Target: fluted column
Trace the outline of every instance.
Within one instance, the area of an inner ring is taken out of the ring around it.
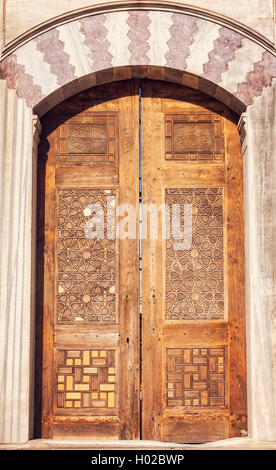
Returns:
[[[1,154],[0,167],[0,321],[0,442],[20,443],[28,440],[32,432],[32,398],[34,307],[34,262],[35,228],[33,224],[35,208],[35,186],[37,138],[33,139],[33,134],[37,134],[40,125],[34,125],[33,120],[32,110],[26,106],[25,101],[17,98],[15,90],[8,90],[4,81],[0,81],[0,150]]]

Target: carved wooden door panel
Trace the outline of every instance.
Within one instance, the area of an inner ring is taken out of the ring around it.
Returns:
[[[144,81],[142,85],[141,119],[142,165],[142,204],[159,210],[159,222],[164,225],[155,237],[143,236],[142,245],[142,438],[168,441],[200,442],[239,436],[246,427],[245,317],[244,306],[244,280],[242,162],[238,132],[231,113],[221,104],[195,91],[164,83]]]
[[[246,396],[242,166],[238,131],[231,112],[223,105],[198,92],[175,85],[148,81],[141,81],[141,158],[139,170],[139,93],[137,81],[124,81],[95,88],[82,93],[59,105],[43,118],[38,167],[38,239],[36,373],[36,401],[35,436],[48,438],[129,439],[199,442],[238,436],[246,427]],[[139,206],[139,175],[141,175],[141,202]],[[139,248],[142,240],[140,276]],[[140,369],[142,373],[142,390],[140,390]]]
[[[128,238],[115,234],[115,212],[119,206],[131,205],[137,218],[139,195],[138,141],[139,129],[138,92],[136,83],[130,81],[96,88],[80,94],[58,106],[42,120],[43,130],[40,147],[38,197],[38,259],[44,259],[43,264],[39,263],[37,287],[37,355],[36,374],[37,390],[42,382],[41,396],[37,396],[36,434],[46,438],[134,439],[139,437],[139,307],[138,303],[139,269],[138,236]]]

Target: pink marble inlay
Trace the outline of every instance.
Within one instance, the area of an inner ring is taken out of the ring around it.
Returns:
[[[80,20],[81,22],[81,26],[80,30],[84,36],[84,44],[88,47],[90,51],[89,55],[92,60],[92,66],[91,71],[101,70],[112,67],[112,56],[109,51],[110,43],[106,38],[108,31],[104,24],[106,20],[105,15],[97,15],[95,16],[87,17]]]
[[[204,64],[203,68],[204,72],[202,76],[207,79],[217,84],[221,82],[222,78],[222,73],[228,69],[228,64],[233,60],[235,56],[235,52],[238,48],[242,47],[242,36],[239,34],[231,30],[224,27],[219,28],[219,36],[214,42],[214,48],[209,54],[209,63]]]
[[[186,59],[190,54],[189,46],[193,43],[193,37],[194,33],[198,30],[197,20],[195,17],[181,14],[173,14],[172,17],[173,24],[170,28],[171,37],[167,43],[170,50],[166,54],[167,66],[169,67],[176,68],[182,70],[186,70]]]
[[[252,104],[253,98],[262,94],[262,91],[265,86],[271,85],[273,78],[276,78],[276,59],[273,55],[266,51],[262,54],[262,60],[254,64],[254,69],[247,74],[245,82],[239,84],[237,88],[237,92],[233,94],[247,105]]]
[[[50,65],[51,72],[57,76],[57,81],[60,86],[71,81],[78,77],[75,76],[75,68],[69,62],[69,56],[64,50],[64,43],[58,39],[59,31],[55,29],[53,29],[33,39],[36,43],[38,50],[43,53],[44,61]]]
[[[26,100],[27,106],[32,107],[36,104],[43,98],[42,91],[40,86],[34,84],[33,76],[25,73],[25,67],[17,62],[16,54],[12,54],[5,59],[4,59],[0,65],[0,70],[2,78],[7,80],[7,84],[8,88],[16,90],[18,97]]]
[[[150,37],[150,33],[148,28],[150,24],[149,12],[145,11],[129,11],[129,17],[126,23],[129,25],[130,29],[127,35],[130,40],[129,49],[131,53],[130,61],[130,65],[145,65],[149,64],[149,59],[147,56],[147,52],[149,51],[150,47],[147,41]]]
[[[170,38],[167,42],[168,48],[166,55],[167,66],[181,70],[186,70],[186,60],[190,53],[190,46],[193,42],[194,36],[199,27],[196,17],[180,14],[173,14],[170,30]],[[83,43],[88,47],[91,60],[91,71],[99,71],[112,67],[112,55],[109,51],[110,43],[107,37],[108,31],[105,25],[106,15],[96,15],[81,19],[81,32],[83,36]],[[215,39],[213,48],[209,53],[209,61],[203,67],[203,77],[218,85],[221,81],[223,73],[228,70],[229,63],[234,60],[236,51],[242,47],[242,35],[224,27],[219,27],[219,37]],[[70,63],[70,58],[64,49],[64,44],[59,38],[59,30],[53,29],[35,38],[36,47],[43,55],[44,61],[50,65],[51,73],[57,77],[57,82],[61,86],[77,78],[75,74],[75,68]],[[6,80],[8,87],[17,91],[18,97],[25,99],[28,106],[32,107],[41,101],[45,97],[40,86],[36,84],[36,76],[26,73],[25,66],[17,62],[17,56],[15,52],[0,62],[0,78]],[[251,69],[247,74],[244,81],[238,85],[236,90],[231,90],[238,99],[246,105],[252,104],[254,97],[261,95],[264,87],[271,85],[272,79],[276,77],[276,58],[270,53],[264,50],[261,60],[252,64]],[[148,41],[150,34],[149,28],[150,22],[149,11],[129,11],[127,23],[129,27],[128,36],[129,40],[130,64],[135,65],[144,65],[149,64],[148,52],[150,48]]]

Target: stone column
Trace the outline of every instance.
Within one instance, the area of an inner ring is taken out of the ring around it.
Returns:
[[[0,313],[0,442],[7,443],[19,443],[28,441],[32,433],[32,401],[34,322],[34,281],[35,277],[34,266],[35,227],[32,222],[35,218],[35,201],[36,191],[35,187],[36,171],[37,137],[39,130],[39,121],[34,126],[32,110],[26,106],[25,101],[17,98],[15,90],[7,90],[5,81],[0,81],[0,156]]]
[[[255,98],[254,104],[248,107],[246,114],[242,115],[239,124],[241,135],[244,163],[245,222],[246,276],[247,341],[248,373],[248,399],[249,437],[259,440],[271,441],[276,440],[276,295],[276,80],[271,86],[264,89],[262,96]]]

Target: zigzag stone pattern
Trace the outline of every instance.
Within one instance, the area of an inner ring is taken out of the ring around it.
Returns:
[[[234,59],[236,49],[242,47],[242,36],[234,31],[232,31],[222,26],[219,30],[219,36],[214,42],[214,48],[209,54],[209,62],[203,66],[204,73],[203,76],[211,81],[215,83],[220,83],[222,74],[228,67],[228,63]]]
[[[131,53],[130,64],[132,65],[145,64],[149,64],[149,59],[147,53],[150,47],[147,41],[150,37],[150,33],[148,29],[149,23],[150,25],[149,13],[144,11],[131,11],[128,18],[127,23],[130,28],[128,34],[130,40],[129,49]]]
[[[84,36],[84,42],[88,47],[90,51],[89,54],[92,60],[92,71],[99,70],[111,67],[112,56],[108,50],[110,44],[106,37],[108,32],[108,31],[104,24],[105,22],[105,15],[95,15],[97,16],[87,17],[82,19],[81,22],[81,29],[80,29]]]
[[[178,14],[173,14],[173,24],[170,29],[170,34],[171,36],[168,42],[169,51],[166,55],[167,61],[167,66],[178,69],[182,70],[186,70],[186,59],[190,54],[189,50],[189,46],[193,41],[193,34],[198,30],[197,21],[195,17]]]
[[[255,96],[260,96],[264,87],[271,85],[272,79],[276,77],[276,58],[271,54],[265,51],[262,56],[262,60],[255,63],[253,67],[253,70],[248,73],[244,82],[239,84],[237,88],[236,96],[243,102],[248,105],[252,103]]]
[[[94,15],[79,19],[52,29],[31,40],[3,59],[0,65],[0,77],[7,81],[8,87],[16,90],[19,97],[24,98],[29,107],[35,107],[55,92],[62,94],[65,86],[73,82],[75,93],[84,89],[79,84],[82,80],[88,87],[94,85],[89,79],[89,74],[109,70],[113,67],[138,66],[158,66],[190,73],[208,80],[212,85],[219,86],[238,99],[245,106],[252,104],[255,97],[261,95],[264,87],[270,86],[276,74],[276,57],[251,40],[230,29],[207,20],[185,14],[160,11],[133,10],[122,12],[114,12]]]
[[[37,102],[39,102],[43,97],[41,89],[38,85],[34,84],[34,77],[26,73],[25,67],[17,62],[17,58],[16,54],[12,54],[0,64],[0,70],[2,77],[7,80],[7,84],[9,89],[16,89],[18,97],[25,99],[28,106],[31,107]]]
[[[53,29],[46,33],[41,35],[34,39],[38,50],[43,54],[44,61],[50,65],[50,69],[53,74],[56,75],[58,84],[62,85],[70,80],[74,80],[76,77],[74,72],[75,68],[69,63],[69,56],[64,50],[64,46],[63,42],[58,39],[59,33],[58,29]]]

